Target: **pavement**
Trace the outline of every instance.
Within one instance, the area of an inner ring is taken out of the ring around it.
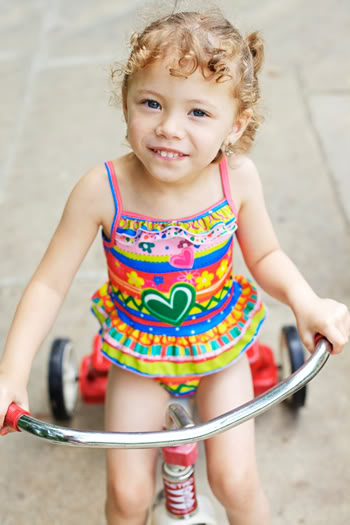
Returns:
[[[113,60],[125,57],[127,50],[127,35],[155,10],[150,4],[135,0],[124,3],[113,0],[0,0],[0,219],[2,226],[0,245],[0,343],[2,348],[17,303],[55,228],[70,189],[86,169],[126,151],[124,140],[125,129],[120,111],[109,106],[108,67]],[[261,29],[266,41],[266,63],[261,77],[266,119],[252,154],[263,180],[267,205],[282,245],[320,296],[329,296],[350,305],[349,250],[350,200],[349,153],[350,133],[350,57],[349,38],[350,8],[348,0],[283,0],[238,0],[219,3],[244,32]],[[349,384],[350,355],[349,346],[342,355],[329,360],[326,367],[309,386],[306,406],[295,415],[280,405],[257,419],[257,452],[261,475],[272,508],[274,525],[343,525],[350,520]],[[55,446],[21,433],[0,440],[0,525],[99,525],[104,523],[105,468],[103,451]],[[47,363],[50,346],[54,337],[67,336],[74,340],[79,358],[89,352],[97,324],[89,312],[89,296],[106,278],[101,242],[98,237],[83,264],[54,326],[34,361],[29,388],[31,412],[51,422],[47,398]],[[284,306],[266,297],[270,312],[261,340],[272,346],[278,359],[278,343],[281,326],[293,322],[292,313]],[[73,424],[76,428],[103,429],[103,411],[101,406],[88,406],[79,401]],[[209,494],[202,451],[197,478],[200,491]],[[226,523],[223,509],[217,503],[218,523]],[[158,2],[157,6],[165,12],[170,3]],[[190,2],[191,9],[209,2]],[[242,260],[236,265],[244,271]]]

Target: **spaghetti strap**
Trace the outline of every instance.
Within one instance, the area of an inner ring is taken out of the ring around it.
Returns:
[[[118,226],[122,210],[122,205],[120,193],[115,172],[113,161],[109,161],[105,163],[106,169],[112,194],[114,202],[115,208],[115,212],[109,238],[109,242],[106,238],[106,244],[108,247],[113,246],[115,233]]]
[[[220,167],[220,171],[223,188],[225,197],[237,219],[238,219],[238,213],[232,197],[230,183],[228,174],[227,163],[225,156],[220,163],[219,165]]]

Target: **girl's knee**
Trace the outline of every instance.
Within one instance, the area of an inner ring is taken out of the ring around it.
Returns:
[[[226,468],[215,467],[207,471],[209,484],[215,496],[225,508],[233,508],[242,510],[249,509],[254,501],[260,496],[261,488],[255,469],[238,472],[230,470]]]
[[[117,514],[126,518],[145,513],[152,503],[154,495],[154,480],[150,479],[140,480],[132,480],[128,479],[120,480],[113,479],[108,481],[107,490],[106,513],[109,515]]]

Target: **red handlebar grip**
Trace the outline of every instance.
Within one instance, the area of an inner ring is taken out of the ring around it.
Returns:
[[[9,427],[17,431],[21,431],[18,427],[18,422],[19,418],[23,415],[30,415],[30,413],[26,411],[14,403],[12,403],[9,407],[6,415],[4,421],[4,427]]]

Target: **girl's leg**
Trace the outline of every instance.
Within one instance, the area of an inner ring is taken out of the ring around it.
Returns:
[[[157,449],[108,449],[107,454],[107,490],[106,513],[108,525],[142,525],[146,523],[148,509],[153,500],[155,484],[155,473],[157,457]],[[106,431],[153,431],[162,429],[169,395],[154,381],[124,370],[116,366],[112,366],[109,377],[105,409]]]
[[[205,445],[207,461],[208,480],[213,492],[217,498],[225,507],[230,525],[270,525],[270,517],[268,505],[259,480],[257,469],[255,451],[254,421],[249,421],[241,425],[206,441]],[[197,393],[197,402],[201,421],[206,421],[222,414],[252,399],[253,393],[250,366],[247,358],[244,354],[236,363],[222,371],[202,378]]]

